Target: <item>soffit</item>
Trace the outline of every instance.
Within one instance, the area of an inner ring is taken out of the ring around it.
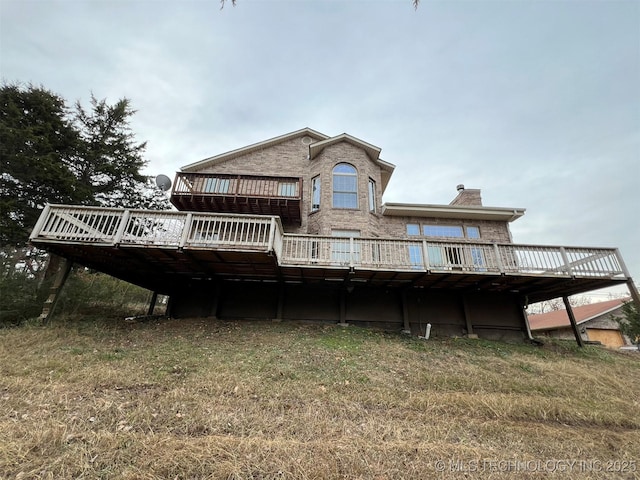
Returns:
[[[458,206],[444,205],[409,204],[396,203],[386,203],[382,205],[382,214],[388,216],[430,217],[437,218],[469,219],[474,220],[488,220],[512,222],[524,215],[525,209],[521,208]]]

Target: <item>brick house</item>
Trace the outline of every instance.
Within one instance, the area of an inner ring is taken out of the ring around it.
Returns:
[[[481,191],[458,185],[456,197],[448,205],[385,203],[381,200],[395,167],[380,158],[381,149],[345,133],[331,137],[307,128],[192,163],[177,171],[170,198],[177,211],[163,212],[47,205],[31,236],[32,243],[73,261],[170,296],[168,314],[174,317],[201,316],[229,319],[288,319],[333,322],[402,330],[424,336],[428,324],[433,335],[476,335],[489,338],[523,338],[531,335],[523,308],[529,303],[624,283],[633,284],[617,249],[552,247],[513,244],[509,224],[524,215],[524,208],[482,206]]]

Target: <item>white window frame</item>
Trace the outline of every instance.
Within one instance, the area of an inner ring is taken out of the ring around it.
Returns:
[[[333,208],[340,209],[358,209],[358,178],[357,169],[352,165],[348,163],[340,163],[335,165],[332,171]],[[336,189],[336,184],[341,180],[351,179],[352,177],[355,181],[353,190],[344,190]],[[338,171],[344,167],[348,167],[351,171]],[[349,202],[342,202],[347,199],[353,199],[353,205]],[[337,199],[341,199],[341,201],[337,201]]]
[[[412,236],[419,236],[421,232],[420,225],[418,224],[408,224],[407,223],[406,228],[407,235]]]
[[[464,238],[464,231],[462,226],[458,225],[443,225],[423,224],[422,227],[422,232],[424,236],[434,238]]]
[[[481,238],[480,233],[480,228],[476,226],[466,226],[465,229],[467,238],[472,239],[479,239]],[[471,232],[476,232],[472,235]]]
[[[312,178],[311,183],[311,212],[314,212],[320,210],[321,200],[321,184],[320,177],[319,175]]]
[[[372,213],[376,213],[376,183],[373,179],[369,178],[368,183],[369,206],[369,211]]]

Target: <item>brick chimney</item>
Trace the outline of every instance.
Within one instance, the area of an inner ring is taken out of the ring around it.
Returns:
[[[462,183],[456,187],[459,194],[451,201],[450,205],[471,206],[482,206],[481,191],[480,189],[466,189],[464,185]]]

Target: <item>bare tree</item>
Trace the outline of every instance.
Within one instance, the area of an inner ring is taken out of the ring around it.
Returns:
[[[419,0],[412,0],[412,3],[414,7],[414,9],[417,9],[419,4]],[[221,5],[221,9],[223,9],[225,5],[226,1],[227,0],[220,0]],[[232,5],[235,6],[236,6],[236,0],[230,0]]]
[[[559,310],[564,310],[565,308],[564,303],[562,298],[552,298],[554,299],[547,300],[529,305],[528,310],[529,314],[541,314]],[[592,303],[592,299],[586,296],[575,296],[569,298],[569,302],[572,307],[577,307],[590,304]]]

